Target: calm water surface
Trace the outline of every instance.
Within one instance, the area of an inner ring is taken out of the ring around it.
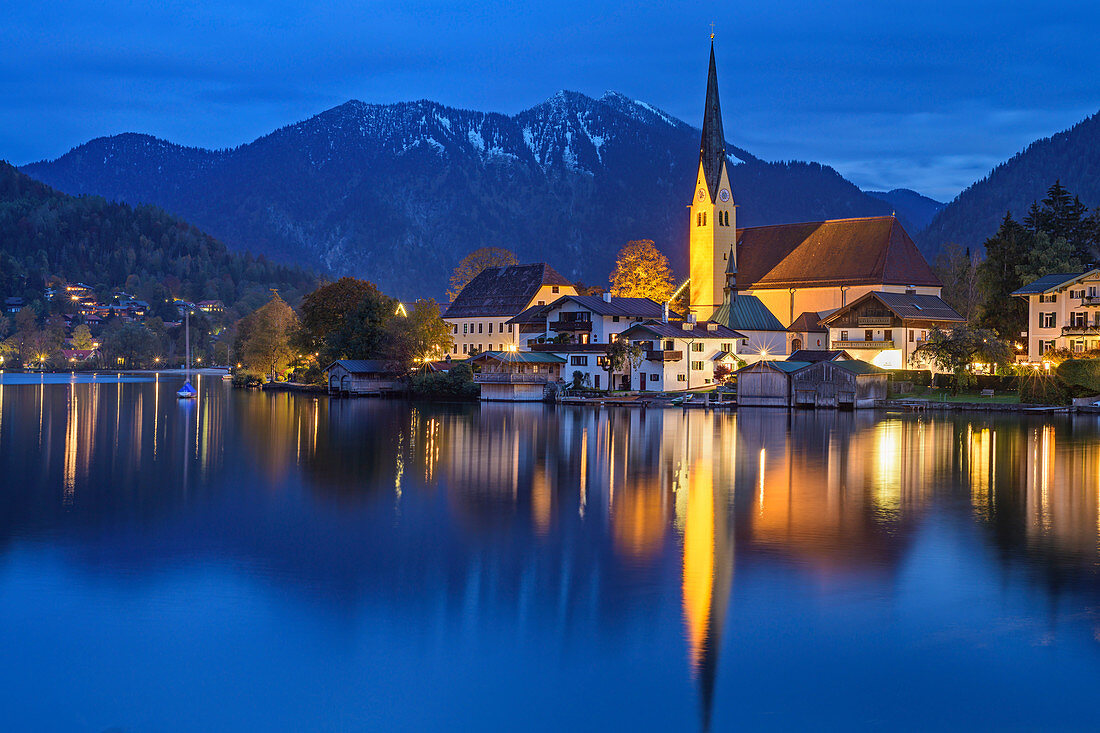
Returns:
[[[68,379],[2,375],[0,393],[0,729],[17,731],[334,730],[755,730],[826,729],[1097,730],[1100,657],[1100,424],[1095,417],[946,416],[744,411],[738,414],[489,405],[430,405],[245,393],[206,377],[196,405],[176,401],[179,377]]]

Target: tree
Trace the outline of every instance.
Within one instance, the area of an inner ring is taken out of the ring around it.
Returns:
[[[1052,240],[1064,239],[1074,257],[1081,262],[1095,262],[1097,258],[1097,247],[1100,242],[1100,224],[1095,215],[1090,215],[1087,207],[1057,180],[1050,187],[1041,203],[1033,203],[1024,222],[1025,226],[1034,233],[1047,233]]]
[[[116,325],[103,333],[102,350],[108,364],[134,368],[146,365],[159,348],[159,342],[155,334],[143,324],[131,322]]]
[[[607,345],[603,360],[604,369],[608,374],[608,381],[607,390],[612,391],[615,372],[623,372],[628,366],[632,369],[636,368],[641,362],[644,353],[642,347],[637,344],[631,344],[627,340],[620,338]]]
[[[1025,260],[1016,266],[1016,272],[1021,283],[1029,283],[1048,274],[1080,272],[1083,266],[1074,249],[1064,237],[1053,238],[1043,230],[1033,234],[1033,244]]]
[[[969,248],[964,249],[956,243],[948,243],[935,259],[934,269],[943,284],[942,298],[970,322],[977,316],[980,300],[978,269],[980,261],[976,255],[972,255]]]
[[[456,267],[450,279],[450,287],[447,293],[449,300],[453,302],[464,287],[484,270],[490,267],[499,267],[519,264],[515,254],[509,250],[493,247],[482,247],[467,255]]]
[[[399,370],[407,371],[416,363],[440,358],[450,351],[453,342],[452,327],[441,318],[439,304],[433,299],[417,301],[409,311],[406,317],[391,317],[387,331],[387,349],[390,359]]]
[[[653,240],[634,240],[629,242],[619,251],[616,262],[616,266],[610,277],[611,295],[615,297],[630,297],[649,298],[662,303],[668,300],[674,289],[673,277],[668,260],[655,246]]]
[[[24,307],[14,316],[14,333],[5,341],[5,349],[8,353],[17,355],[21,364],[25,367],[40,361],[44,358],[44,337],[37,324],[37,315],[33,308]]]
[[[317,354],[319,363],[326,365],[339,358],[368,358],[378,356],[384,341],[387,325],[394,316],[398,305],[397,301],[381,293],[372,282],[344,276],[335,282],[323,285],[304,297],[301,306],[301,329],[297,345],[304,353]]]
[[[971,365],[975,363],[992,364],[1003,368],[1013,361],[1013,351],[1008,342],[1000,339],[990,330],[961,325],[948,332],[936,328],[931,331],[927,340],[914,351],[911,361],[930,363],[939,369],[953,375],[953,394],[969,386],[973,380]]]
[[[299,326],[297,315],[276,292],[269,302],[241,321],[238,328],[239,350],[242,361],[249,369],[269,374],[273,381],[278,372],[285,369],[298,354],[293,345]]]
[[[1027,261],[1034,242],[1034,234],[1013,219],[1009,212],[1003,220],[997,233],[985,242],[986,257],[978,267],[978,285],[982,300],[978,315],[978,323],[981,327],[991,329],[1003,338],[1017,338],[1026,327],[1027,321],[1026,304],[1022,299],[1014,297],[1010,294],[1024,285],[1016,266]]]
[[[91,332],[88,326],[84,324],[80,324],[73,329],[71,338],[74,349],[81,350],[90,350],[94,348],[94,341],[92,337]]]

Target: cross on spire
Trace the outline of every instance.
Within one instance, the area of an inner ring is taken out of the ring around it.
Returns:
[[[715,36],[714,30],[715,28],[715,24],[713,21],[708,25],[710,25],[711,31],[710,35],[710,39],[713,40]]]

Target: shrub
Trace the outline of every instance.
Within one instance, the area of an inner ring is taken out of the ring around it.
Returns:
[[[1033,376],[1021,378],[1019,394],[1021,403],[1052,405],[1069,405],[1072,400],[1072,394],[1062,382],[1055,376],[1037,374]]]
[[[480,393],[480,388],[473,380],[473,369],[469,364],[459,363],[453,365],[448,373],[421,371],[411,376],[409,384],[410,392],[413,397],[439,399],[453,399],[468,400],[477,399]]]
[[[930,370],[909,370],[897,369],[889,372],[889,380],[894,381],[911,382],[915,385],[925,387],[930,386],[932,382],[932,374]]]
[[[1066,386],[1072,390],[1079,389],[1091,394],[1100,394],[1100,359],[1089,358],[1091,359],[1068,359],[1059,364],[1055,370],[1056,377]]]

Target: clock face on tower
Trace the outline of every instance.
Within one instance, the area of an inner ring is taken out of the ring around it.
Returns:
[[[730,192],[724,188],[719,191],[719,199],[724,203],[730,201]]]
[[[703,201],[705,198],[705,189],[701,187],[700,186],[697,193],[697,197],[699,201]]]

